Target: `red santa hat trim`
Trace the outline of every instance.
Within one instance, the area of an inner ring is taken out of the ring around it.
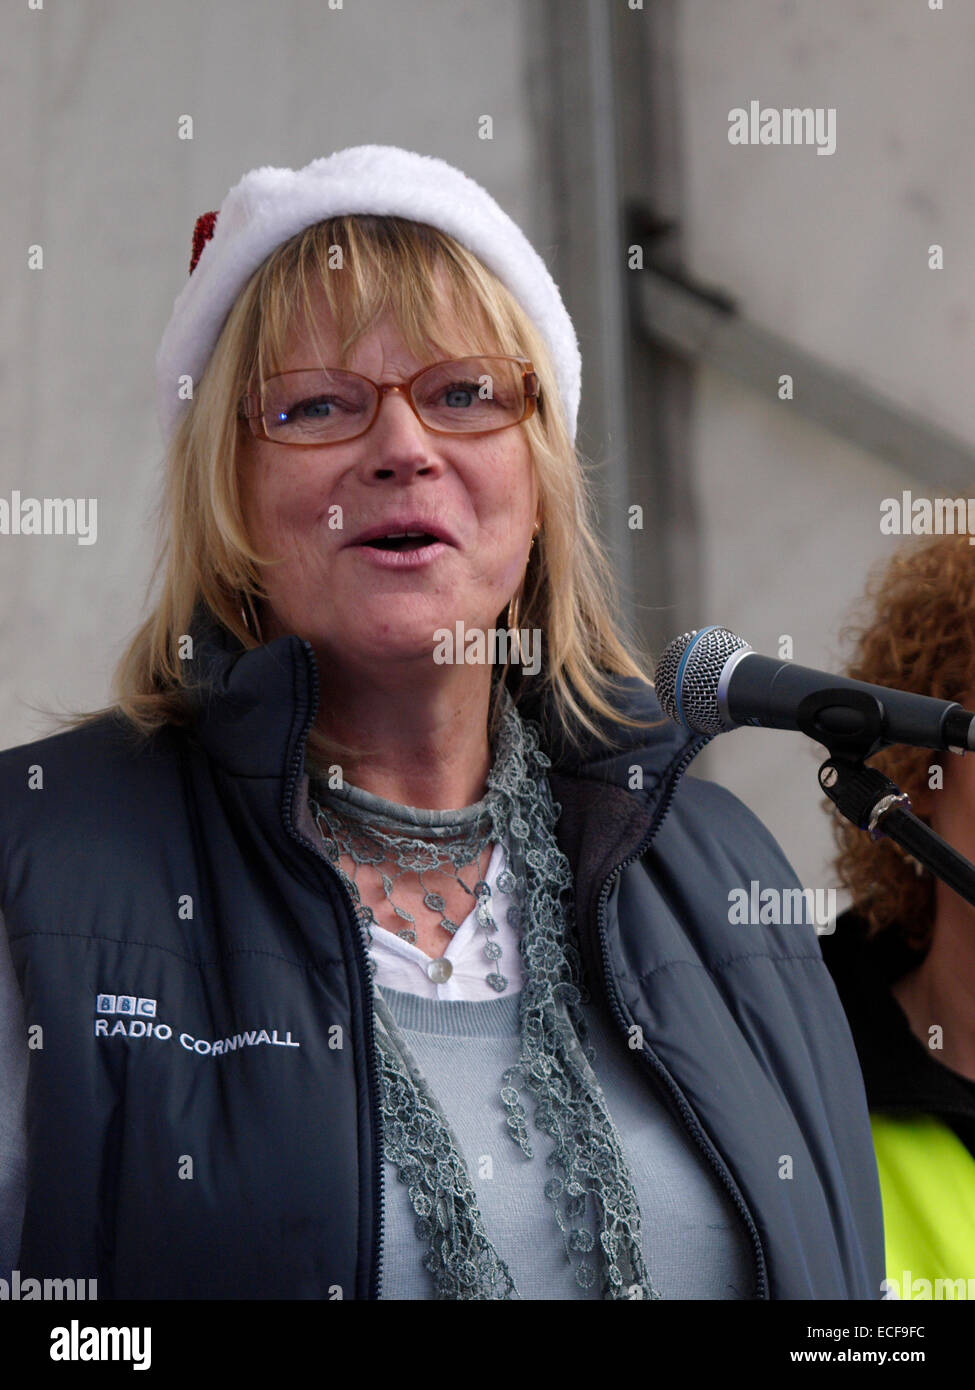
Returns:
[[[191,259],[188,272],[192,274],[199,260],[206,242],[213,238],[216,221],[219,215],[219,211],[212,211],[199,216],[194,228]]]

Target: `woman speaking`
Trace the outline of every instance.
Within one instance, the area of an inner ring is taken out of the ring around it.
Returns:
[[[197,224],[190,277],[177,299],[157,357],[160,419],[167,444],[167,501],[159,592],[117,671],[116,703],[55,736],[0,754],[0,890],[4,915],[2,1237],[5,1263],[25,1277],[94,1277],[100,1298],[621,1299],[878,1299],[884,1270],[877,1174],[857,1057],[812,927],[731,924],[728,897],[753,884],[791,890],[795,876],[766,829],[726,791],[685,775],[704,742],[667,723],[614,614],[612,577],[593,531],[591,499],[574,443],[581,374],[576,336],[553,279],[522,233],[481,187],[445,162],[391,147],[363,145],[294,169],[256,168]]]

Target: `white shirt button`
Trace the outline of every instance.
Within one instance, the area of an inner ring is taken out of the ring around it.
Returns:
[[[454,970],[450,961],[442,957],[430,960],[426,967],[426,972],[430,980],[437,985],[447,982]]]

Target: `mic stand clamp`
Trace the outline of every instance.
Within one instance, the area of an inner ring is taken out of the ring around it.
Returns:
[[[819,784],[843,816],[876,840],[883,836],[900,845],[907,853],[968,902],[975,905],[975,867],[911,812],[909,798],[882,772],[865,764],[865,759],[891,744],[884,737],[884,711],[880,700],[861,691],[836,688],[809,695],[799,704],[796,723],[803,733],[826,746],[831,756],[819,768]]]

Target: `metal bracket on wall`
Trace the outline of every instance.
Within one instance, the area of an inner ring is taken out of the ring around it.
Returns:
[[[709,364],[774,399],[780,376],[788,373],[794,384],[793,407],[804,416],[919,479],[967,489],[975,473],[975,452],[969,444],[897,405],[873,389],[825,363],[822,359],[742,316],[729,296],[648,264],[632,279],[637,297],[638,320],[650,341],[688,359]]]

